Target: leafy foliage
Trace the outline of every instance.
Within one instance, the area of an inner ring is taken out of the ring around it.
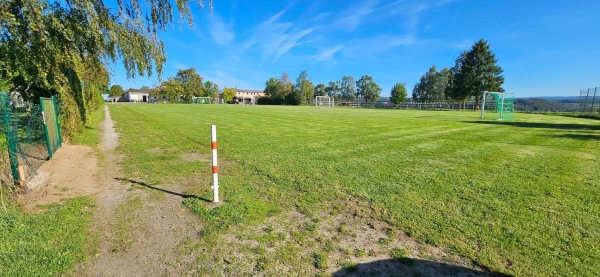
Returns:
[[[122,86],[118,85],[112,85],[109,90],[109,95],[112,96],[122,96],[125,92]]]
[[[416,101],[421,102],[431,102],[440,101],[445,98],[445,92],[447,88],[450,77],[451,71],[445,68],[438,72],[434,64],[420,79],[415,85],[412,96]]]
[[[236,92],[235,88],[224,88],[222,93],[221,98],[223,98],[225,102],[226,102],[228,103],[234,99],[232,98],[236,96]]]
[[[406,101],[408,94],[407,96],[407,91],[404,83],[396,83],[391,90],[391,94],[390,101],[395,104],[398,105]]]
[[[341,94],[341,99],[346,101],[350,101],[354,100],[357,93],[355,82],[354,78],[351,76],[343,76],[341,82],[340,90]]]
[[[315,93],[314,91],[315,96],[325,96],[326,94],[327,93],[325,84],[321,83],[315,86]]]
[[[49,0],[8,0],[0,2],[0,79],[10,80],[11,90],[20,92],[24,100],[35,101],[41,96],[59,96],[63,113],[63,134],[68,136],[81,129],[89,113],[101,103],[100,93],[107,92],[108,74],[105,65],[121,59],[128,77],[150,75],[155,71],[160,74],[166,58],[163,44],[158,37],[157,33],[173,22],[173,2],[168,0],[125,0],[117,1],[118,9],[106,6],[103,0],[85,0],[71,1]],[[191,23],[190,0],[176,0],[175,4],[181,18]],[[202,6],[204,2],[191,0],[198,3]]]
[[[367,75],[363,75],[356,83],[357,91],[357,97],[362,96],[365,100],[366,103],[372,102],[373,103],[380,99],[380,94],[382,89],[376,84],[371,76]]]

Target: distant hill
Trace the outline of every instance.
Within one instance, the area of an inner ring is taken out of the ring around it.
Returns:
[[[573,112],[577,111],[578,103],[578,97],[538,97],[534,98],[516,98],[514,101],[514,107],[516,111],[546,112]]]
[[[554,102],[567,103],[578,103],[580,97],[576,96],[540,96],[538,97],[518,97],[515,99],[542,99]]]

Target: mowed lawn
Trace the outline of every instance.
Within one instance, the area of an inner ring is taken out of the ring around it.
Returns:
[[[210,187],[210,124],[217,124],[222,197],[226,203],[214,209],[207,209],[208,203],[197,199],[187,199],[186,204],[209,224],[203,234],[220,234],[239,224],[259,224],[265,219],[292,208],[308,213],[320,203],[334,202],[349,195],[373,207],[373,216],[397,227],[422,243],[438,246],[494,271],[523,276],[600,276],[600,121],[557,116],[518,114],[515,121],[498,121],[492,118],[480,120],[477,112],[453,111],[380,110],[375,109],[294,107],[278,106],[110,104],[112,116],[121,135],[119,150],[127,155],[124,165],[129,178],[140,178],[152,185],[186,182],[199,186],[193,192],[204,198],[213,199]],[[204,155],[205,159],[188,159],[192,155]]]

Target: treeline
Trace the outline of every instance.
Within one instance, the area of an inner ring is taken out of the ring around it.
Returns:
[[[501,85],[505,82],[502,74],[503,70],[496,64],[497,60],[486,40],[481,39],[473,44],[470,50],[462,52],[455,61],[455,65],[451,69],[444,68],[438,72],[434,64],[420,79],[415,85],[413,91],[412,96],[414,100],[424,103],[431,103],[445,101],[451,102],[451,101],[464,103],[469,100],[474,100],[478,108],[481,99],[483,91],[500,92],[505,92]]]
[[[523,111],[538,112],[577,112],[577,104],[569,104],[563,103],[556,101],[551,101],[544,99],[539,99],[534,98],[530,99],[514,99],[514,106],[515,110]]]
[[[178,71],[175,76],[170,77],[159,86],[157,90],[152,91],[151,95],[158,101],[164,101],[178,103],[191,103],[194,97],[202,97],[221,98],[228,102],[232,100],[236,96],[235,88],[224,88],[221,92],[219,89],[219,85],[209,80],[204,81],[204,77],[197,73],[195,68],[192,67],[187,69],[179,70]],[[109,95],[116,97],[122,96],[125,92],[121,85],[112,85],[109,90]],[[142,87],[141,89],[148,89],[148,87]]]
[[[473,101],[480,103],[483,91],[504,92],[502,86],[504,82],[503,71],[497,64],[497,60],[486,40],[481,39],[473,44],[470,50],[462,52],[455,61],[455,65],[451,69],[445,68],[438,71],[435,64],[421,77],[412,90],[412,97],[415,102],[425,103],[446,102],[460,102]],[[355,81],[354,76],[344,76],[339,80],[329,81],[327,85],[323,84],[313,84],[306,71],[302,71],[293,84],[285,71],[279,78],[272,77],[265,82],[265,91],[266,97],[260,98],[258,104],[295,105],[307,103],[316,96],[331,96],[337,101],[348,102],[362,99],[368,104],[377,102],[380,98],[381,88],[368,74]],[[390,102],[397,104],[403,103],[407,97],[407,91],[404,83],[396,83],[390,92]]]
[[[258,104],[285,105],[294,105],[307,104],[317,96],[329,96],[338,101],[351,101],[361,98],[367,103],[374,103],[378,101],[382,90],[370,75],[364,75],[356,82],[352,76],[343,76],[341,80],[335,81],[330,81],[327,86],[322,83],[315,86],[312,82],[305,69],[298,76],[295,83],[292,83],[287,73],[283,72],[279,78],[272,77],[266,81],[264,91],[266,96],[258,99]]]

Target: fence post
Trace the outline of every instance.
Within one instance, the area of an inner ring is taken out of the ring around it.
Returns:
[[[50,138],[47,123],[48,125],[47,120],[45,112],[43,97],[40,97],[41,116],[42,116],[44,126],[44,130],[46,138],[47,147],[49,158],[50,159],[51,159],[53,155]]]
[[[213,180],[213,184],[212,188],[214,193],[213,202],[219,202],[219,198],[218,191],[219,187],[218,182],[218,174],[217,153],[217,146],[216,129],[216,125],[211,125],[211,137],[212,159],[212,166]]]
[[[2,117],[3,125],[4,125],[10,164],[11,170],[13,177],[15,185],[19,185],[21,180],[18,168],[19,168],[19,162],[17,152],[17,148],[14,129],[11,118],[11,112],[8,101],[8,97],[6,92],[2,92],[0,95]]]
[[[62,147],[62,142],[60,126],[58,114],[58,110],[55,96],[52,96],[52,100],[54,108],[56,125],[58,138],[58,146],[61,147]]]

